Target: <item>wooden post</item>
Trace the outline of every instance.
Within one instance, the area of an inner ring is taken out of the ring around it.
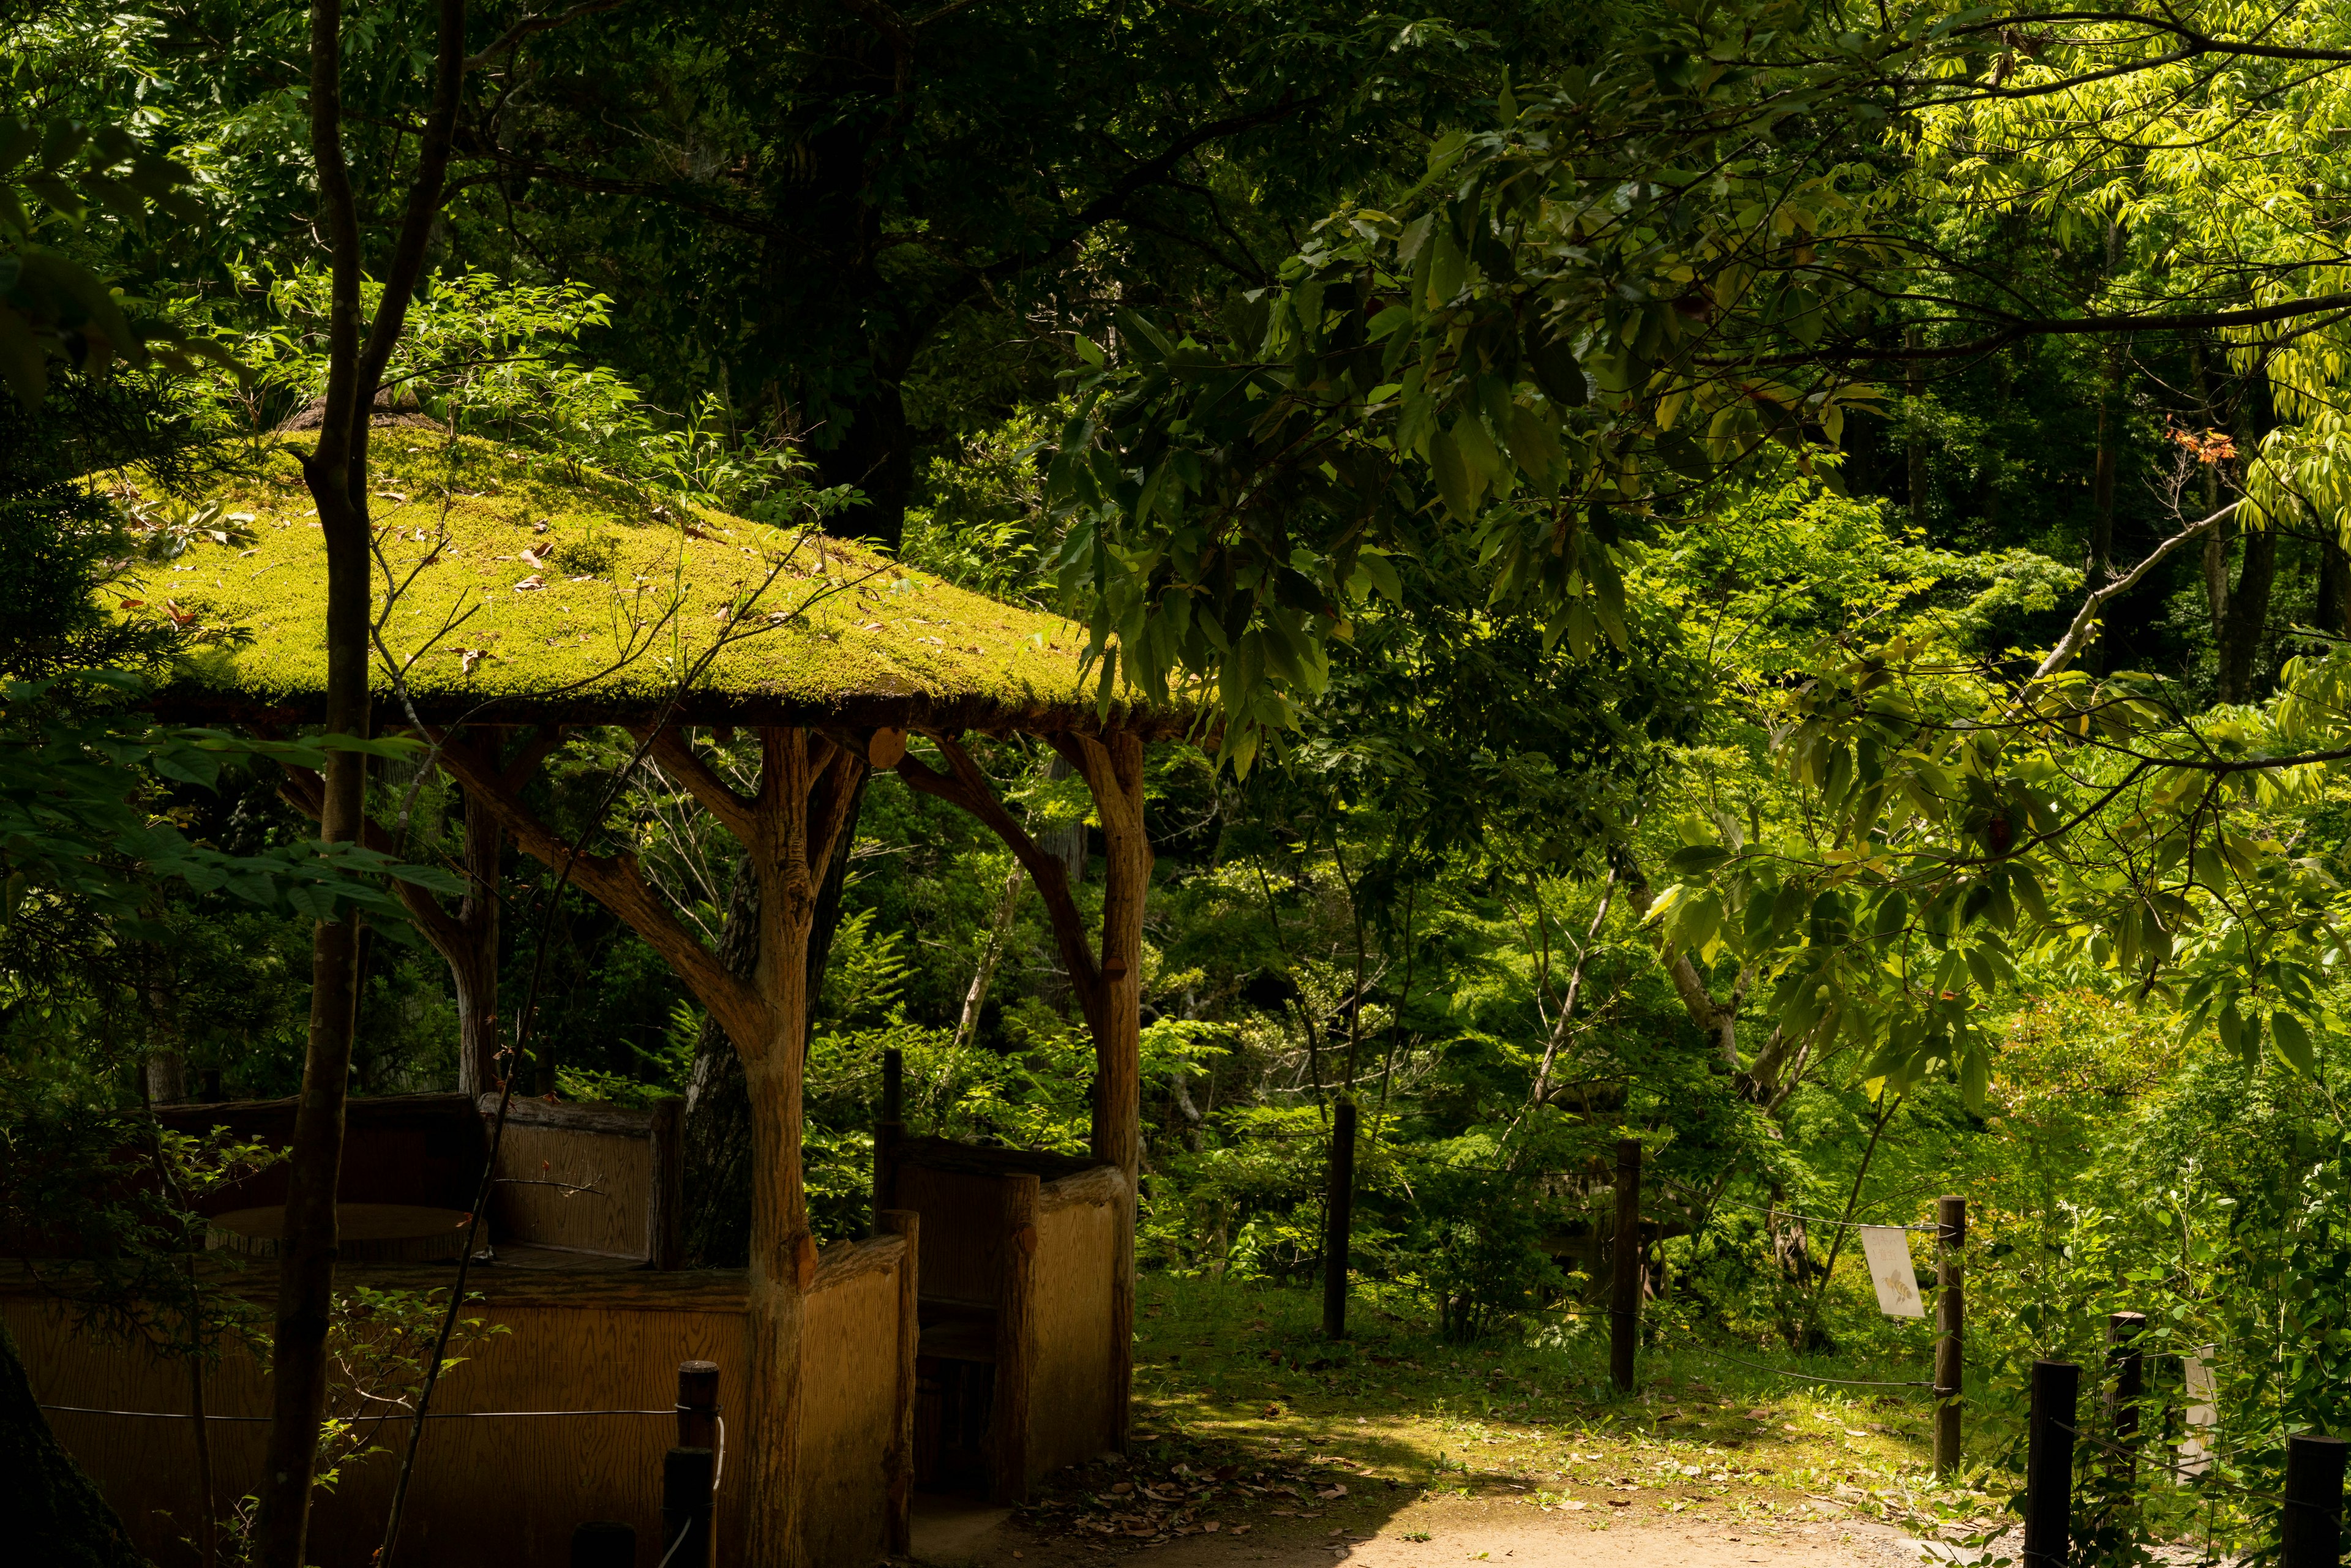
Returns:
[[[653,1108],[650,1133],[650,1176],[647,1209],[647,1268],[658,1270],[677,1270],[683,1264],[684,1176],[684,1099],[672,1096],[657,1100]]]
[[[885,1234],[883,1216],[895,1206],[896,1149],[905,1135],[903,1116],[903,1053],[893,1047],[884,1051],[883,1057],[883,1086],[880,1113],[875,1125],[872,1197],[872,1235]]]
[[[1351,1098],[1341,1097],[1334,1108],[1326,1194],[1322,1331],[1328,1340],[1344,1340],[1349,1280],[1351,1230],[1358,1110]]]
[[[677,1447],[668,1449],[664,1465],[662,1562],[669,1568],[710,1568],[714,1558],[713,1521],[715,1456],[710,1448]]]
[[[2072,1364],[2045,1360],[2034,1362],[2031,1391],[2026,1470],[2026,1496],[2022,1560],[2025,1568],[2061,1568],[2068,1561],[2074,1428],[2081,1368]]]
[[[911,1504],[914,1478],[914,1425],[919,1330],[919,1214],[910,1209],[887,1209],[877,1216],[880,1232],[903,1237],[906,1254],[899,1275],[897,1386],[893,1437],[885,1462],[888,1550],[892,1556],[905,1556],[911,1552]]]
[[[2146,1327],[2146,1314],[2133,1312],[2109,1313],[2106,1334],[2109,1380],[2105,1396],[2107,1423],[2114,1447],[2109,1453],[2108,1484],[2117,1498],[2127,1497],[2135,1485],[2137,1452],[2144,1393],[2144,1357],[2136,1342]]]
[[[2280,1568],[2338,1568],[2341,1562],[2340,1523],[2343,1510],[2346,1449],[2345,1440],[2314,1433],[2288,1437],[2283,1503],[2280,1536]]]
[[[1610,1322],[1610,1369],[1613,1385],[1622,1394],[1634,1390],[1641,1283],[1640,1197],[1641,1144],[1635,1139],[1623,1139],[1617,1145],[1615,1226],[1612,1246],[1612,1287]]]
[[[711,1449],[717,1448],[718,1392],[719,1366],[716,1362],[692,1360],[680,1363],[677,1376],[677,1447]]]
[[[1937,1337],[1934,1375],[1935,1416],[1934,1459],[1937,1474],[1949,1479],[1959,1469],[1962,1444],[1960,1403],[1963,1369],[1964,1312],[1962,1261],[1966,1226],[1965,1197],[1947,1195],[1938,1200]]]
[[[576,1527],[570,1542],[569,1568],[636,1568],[636,1536],[634,1528],[622,1522],[584,1521]]]
[[[995,1376],[990,1418],[993,1458],[992,1501],[1018,1505],[1028,1497],[1031,1380],[1035,1369],[1034,1270],[1040,1178],[1029,1173],[1001,1177],[1001,1239],[1003,1265],[998,1304]]]

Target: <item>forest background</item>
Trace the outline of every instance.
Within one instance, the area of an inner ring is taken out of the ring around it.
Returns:
[[[872,5],[484,11],[414,302],[385,375],[394,443],[428,424],[759,518],[871,539],[946,580],[1075,618],[1109,680],[1216,715],[1197,743],[1154,752],[1144,984],[1145,1267],[1218,1280],[1315,1280],[1332,1105],[1363,1107],[1353,1263],[1361,1294],[1458,1343],[1514,1335],[1590,1358],[1612,1145],[1639,1137],[1652,1166],[1654,1331],[1915,1370],[1924,1343],[1880,1320],[1842,1220],[1921,1221],[1940,1192],[1970,1198],[1978,1326],[1970,1397],[1996,1412],[2033,1355],[2087,1353],[2109,1309],[2149,1311],[2161,1347],[2219,1344],[2228,1442],[2257,1478],[2289,1430],[2341,1428],[2351,1343],[2340,884],[2351,847],[2341,698],[2351,674],[2342,121],[2351,24],[2294,5],[2083,12],[1802,5],[1480,4],[1416,17],[1301,4],[949,5],[917,15]],[[397,932],[380,865],[324,878],[266,753],[140,730],[135,691],[204,634],[112,589],[239,523],[203,497],[326,387],[331,308],[309,144],[309,8],[16,2],[6,7],[0,107],[0,669],[11,681],[1,1085],[19,1199],[56,1198],[26,1173],[61,1149],[107,1147],[150,1099],[289,1095],[303,1074],[314,920],[347,906]],[[861,1227],[881,1055],[902,1051],[917,1128],[1078,1151],[1088,1122],[1085,1033],[1028,880],[975,825],[878,777],[842,867],[809,1065],[810,1200],[826,1236]],[[536,1000],[519,1073],[528,1092],[632,1103],[690,1091],[727,1047],[653,953],[590,899],[510,858],[500,993]],[[626,843],[715,944],[751,919],[731,844],[622,735],[575,732],[535,789],[550,817]],[[435,13],[387,4],[344,17],[342,123],[363,217],[388,235],[431,127]],[[446,965],[390,935],[365,949],[352,1092],[451,1087],[458,1023]],[[974,755],[1095,896],[1084,789],[1042,754],[1006,742]],[[388,748],[369,797],[424,866],[455,852],[455,794]],[[68,751],[96,774],[79,841],[40,814],[46,768]],[[135,462],[153,477],[134,505],[94,477]],[[711,1224],[702,1260],[739,1261],[740,1235]],[[2013,1463],[1996,1422],[1978,1463]]]

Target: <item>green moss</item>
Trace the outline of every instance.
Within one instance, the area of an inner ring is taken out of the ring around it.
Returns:
[[[384,643],[415,706],[444,716],[490,703],[544,713],[552,704],[586,715],[618,716],[660,704],[723,636],[727,643],[699,677],[685,713],[813,713],[881,700],[924,707],[960,706],[968,718],[1091,709],[1092,683],[1080,681],[1081,627],[956,589],[853,545],[779,529],[666,499],[542,456],[470,439],[389,426],[374,434],[372,511],[381,562],[374,587]],[[208,541],[127,590],[120,614],[178,621],[204,633],[167,699],[310,707],[324,691],[324,538],[288,445],[266,457],[259,478],[231,483],[216,494],[255,536],[223,546]],[[382,698],[397,698],[393,669],[379,657],[375,684]]]

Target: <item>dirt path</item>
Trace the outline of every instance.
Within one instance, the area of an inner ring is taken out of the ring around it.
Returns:
[[[1000,1511],[918,1520],[915,1560],[940,1568],[1089,1568],[1123,1559],[1136,1568],[1243,1568],[1269,1563],[1279,1568],[1326,1568],[1340,1563],[1361,1568],[1456,1568],[1468,1563],[1543,1568],[1907,1568],[1919,1562],[1918,1552],[1899,1531],[1852,1519],[1759,1525],[1677,1515],[1664,1519],[1616,1518],[1595,1521],[1586,1512],[1549,1512],[1495,1500],[1441,1498],[1409,1503],[1372,1526],[1193,1534],[1147,1547],[1098,1544],[1070,1537],[1039,1537]]]

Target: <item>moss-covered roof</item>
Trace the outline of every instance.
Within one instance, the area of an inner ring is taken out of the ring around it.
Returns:
[[[685,722],[809,722],[1045,730],[1097,724],[1093,682],[1080,683],[1081,627],[961,590],[862,548],[693,507],[544,456],[412,428],[383,426],[371,436],[372,515],[381,561],[374,586],[383,641],[413,706],[428,720],[615,722],[658,712],[716,642],[726,640],[673,713]],[[229,543],[205,537],[174,561],[145,570],[120,592],[122,614],[167,618],[200,635],[183,672],[161,695],[164,709],[187,716],[313,717],[324,701],[324,539],[289,446],[266,454],[255,476],[218,486]],[[379,699],[401,705],[391,664],[377,657]]]

